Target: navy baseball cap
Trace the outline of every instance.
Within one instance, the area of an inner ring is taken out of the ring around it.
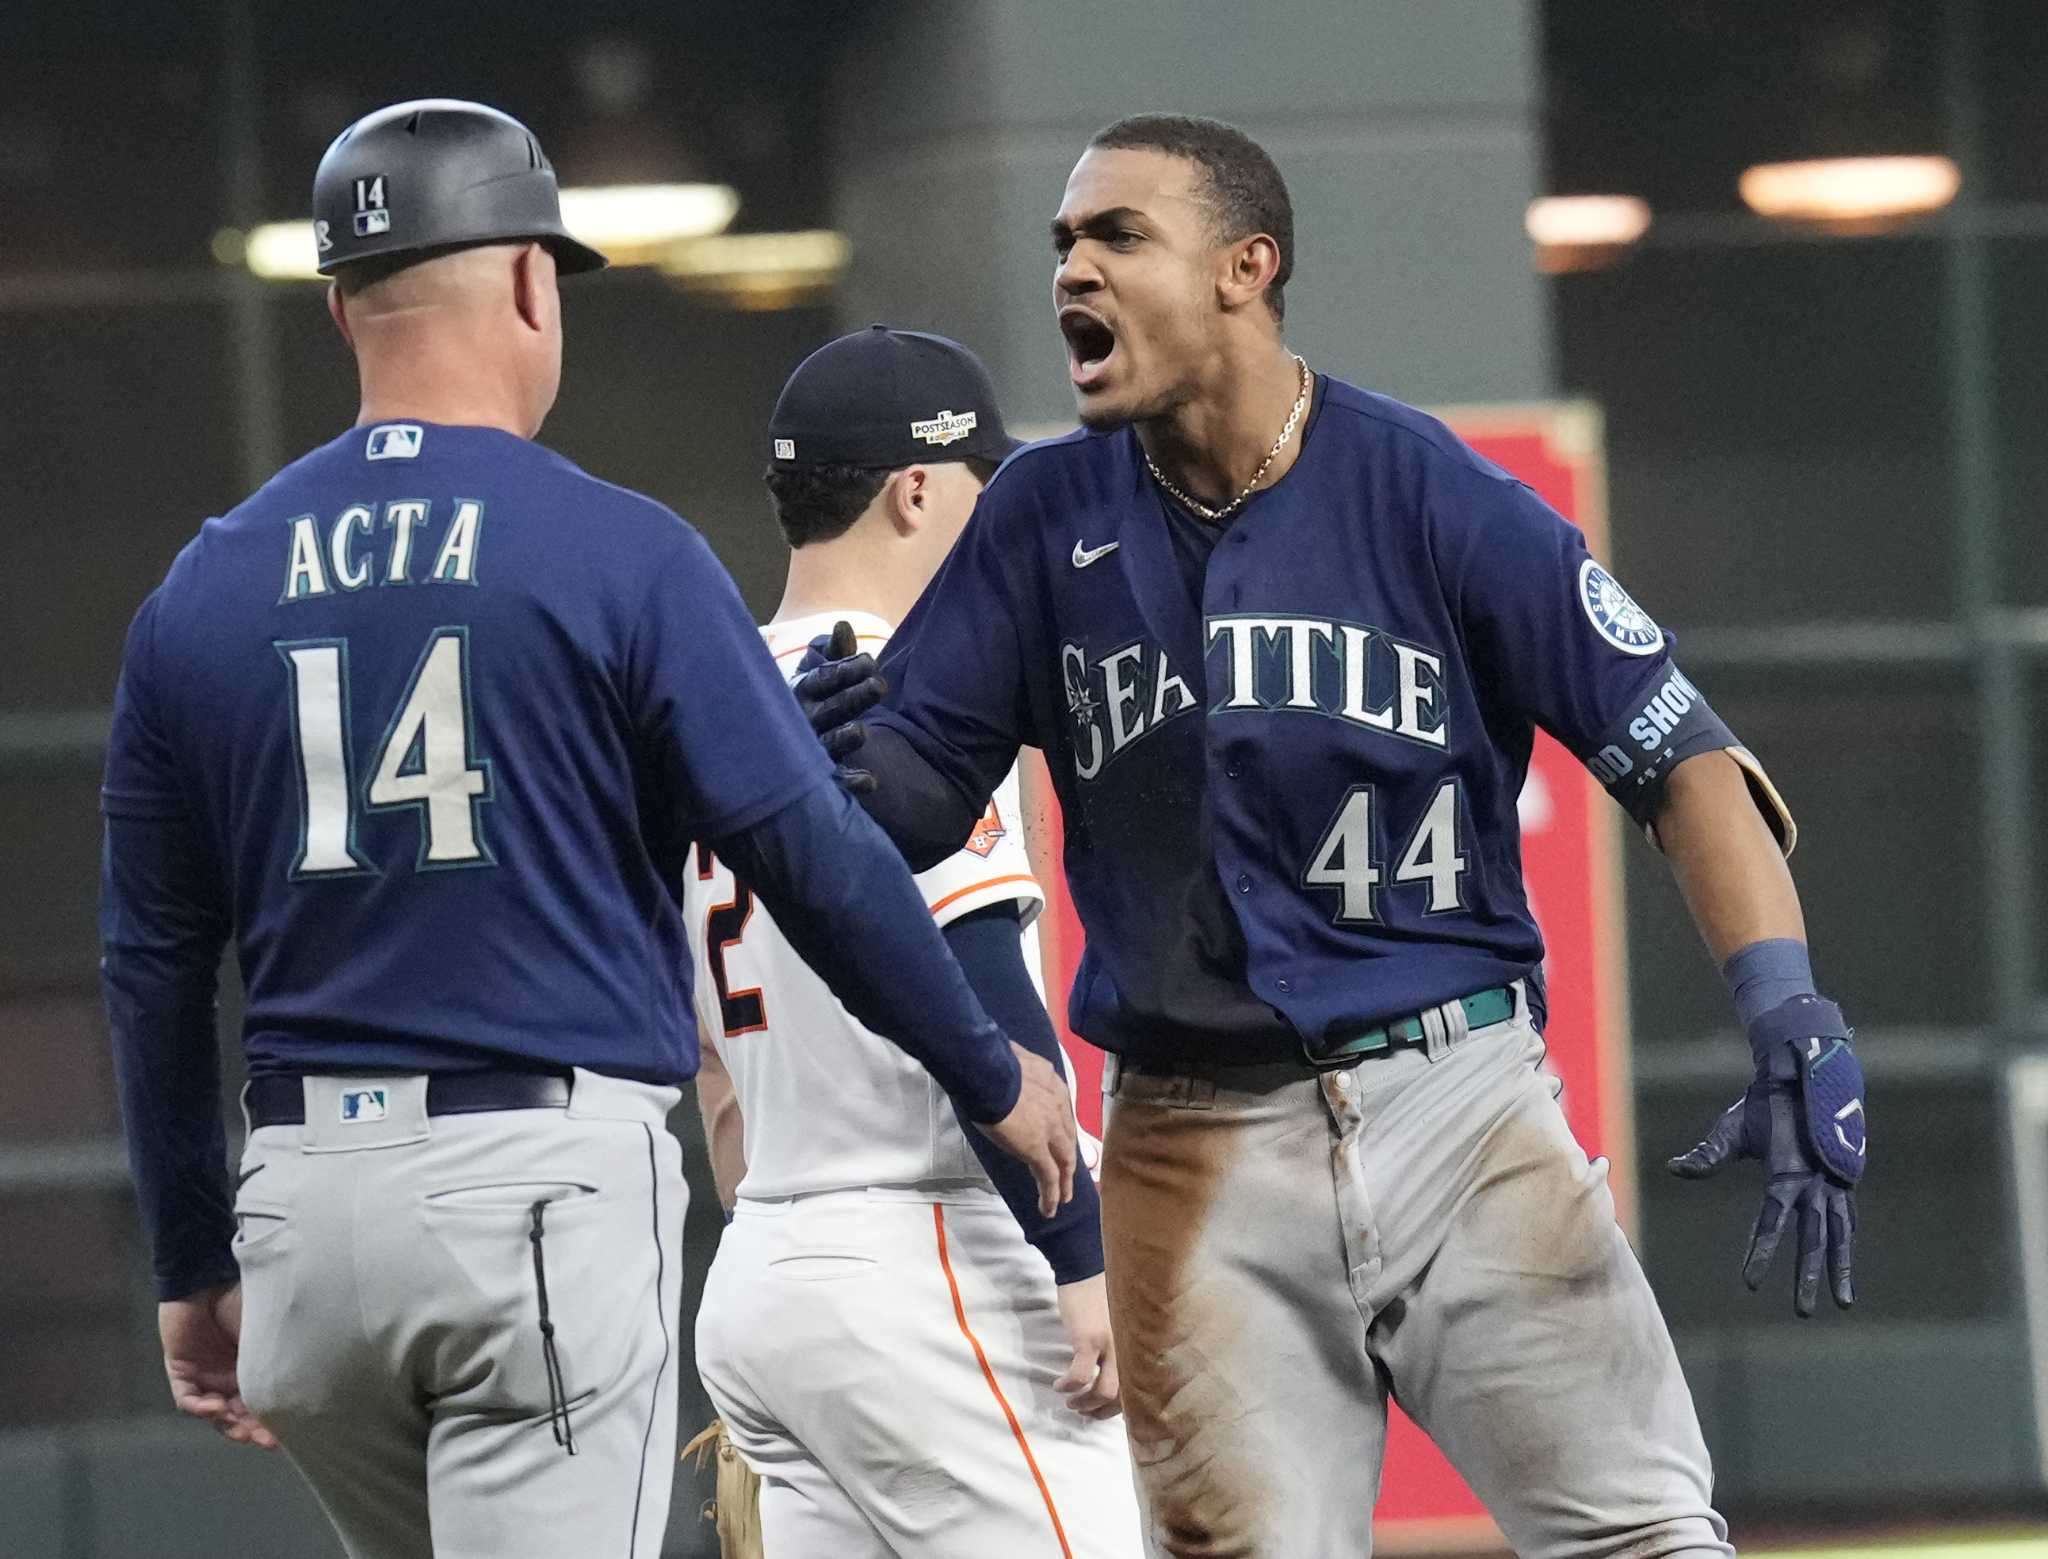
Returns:
[[[773,464],[783,467],[846,463],[877,470],[974,458],[999,462],[1022,444],[1005,431],[990,375],[973,352],[950,338],[875,324],[827,343],[804,360],[785,383],[768,426]]]

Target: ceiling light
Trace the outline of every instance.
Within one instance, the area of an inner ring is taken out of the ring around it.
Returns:
[[[1540,197],[1530,203],[1525,214],[1525,230],[1537,246],[1537,268],[1551,274],[1592,269],[1613,263],[1646,232],[1652,221],[1651,207],[1639,197],[1624,195],[1572,195]]]
[[[670,244],[723,232],[737,214],[739,197],[729,186],[710,184],[676,184],[672,185],[627,185],[565,189],[560,193],[563,224],[576,238],[606,254],[615,264],[654,263]]]
[[[688,290],[713,294],[734,307],[752,310],[788,308],[816,301],[836,283],[850,256],[850,244],[843,234],[832,230],[816,229],[785,232],[730,234],[686,240],[671,246],[659,262],[664,273]]]
[[[564,226],[577,238],[604,253],[616,265],[652,264],[662,259],[676,244],[721,233],[738,211],[738,195],[728,186],[711,184],[647,184],[563,189],[560,198]],[[317,258],[310,221],[263,223],[239,238],[229,229],[215,235],[213,251],[225,264],[241,263],[265,280],[318,279]]]
[[[1960,187],[1962,177],[1955,163],[1945,156],[1886,156],[1831,159],[1756,165],[1743,172],[1738,183],[1742,199],[1758,215],[1778,221],[1808,223],[1853,230],[1873,230],[1905,219],[1937,211],[1951,203]]]
[[[1524,221],[1529,237],[1540,245],[1625,245],[1638,240],[1651,224],[1651,207],[1639,197],[1623,195],[1544,196],[1530,202]]]

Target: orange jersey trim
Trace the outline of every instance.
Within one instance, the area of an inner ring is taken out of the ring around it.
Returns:
[[[1003,1393],[982,1346],[970,1328],[959,1287],[950,1263],[942,1204],[932,1203],[939,1261],[946,1278],[959,1328],[973,1350],[987,1384],[1008,1423],[1043,1501],[1064,1559],[1074,1558],[1052,1495],[1038,1465],[1022,1426]]]
[[[1018,873],[988,879],[960,889],[946,895],[929,907],[934,915],[960,899],[983,890],[1014,883],[1036,883],[1035,877],[1029,873]]]

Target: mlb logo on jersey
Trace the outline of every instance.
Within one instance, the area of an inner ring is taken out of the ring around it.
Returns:
[[[358,1124],[384,1121],[388,1114],[387,1090],[381,1088],[342,1091],[339,1097],[339,1118],[343,1124]]]
[[[390,215],[386,198],[386,177],[380,174],[353,180],[354,230],[356,237],[365,237],[388,232],[390,225]]]
[[[366,448],[366,456],[368,460],[404,459],[415,458],[420,452],[424,432],[420,425],[382,425],[370,430]]]

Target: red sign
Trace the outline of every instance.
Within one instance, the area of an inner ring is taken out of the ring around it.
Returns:
[[[1538,735],[1520,808],[1526,880],[1547,947],[1548,1065],[1564,1082],[1562,1102],[1571,1126],[1588,1155],[1611,1157],[1613,1194],[1625,1226],[1634,1216],[1633,1135],[1626,1059],[1623,947],[1617,853],[1618,814],[1582,766],[1549,737]],[[1597,410],[1582,404],[1451,411],[1445,420],[1479,452],[1524,480],[1561,513],[1581,526],[1596,557],[1605,556],[1604,470]],[[1500,1546],[1500,1537],[1478,1502],[1426,1437],[1395,1408],[1375,1525],[1375,1548],[1385,1551]],[[1039,924],[1046,985],[1076,1074],[1076,1096],[1084,1126],[1099,1134],[1101,1054],[1065,1030],[1065,1002],[1084,941],[1059,868],[1057,813],[1047,785],[1029,781],[1032,847],[1050,902]]]

